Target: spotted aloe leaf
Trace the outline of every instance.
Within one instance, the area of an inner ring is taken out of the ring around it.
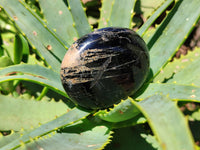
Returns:
[[[102,8],[100,21],[99,26],[100,24],[99,28],[110,26],[123,27],[129,28],[131,24],[131,20],[133,16],[133,11],[135,4],[136,1],[134,0],[108,0],[104,2],[103,1],[103,6]]]
[[[86,15],[84,11],[80,0],[68,0],[69,5],[71,13],[72,13],[73,18],[75,25],[75,27],[78,33],[79,37],[80,37],[91,32],[92,31],[87,19]]]
[[[44,16],[44,18],[51,29],[52,29],[58,34],[56,35],[61,37],[60,38],[70,45],[74,42],[74,40],[78,38],[78,36],[76,30],[74,26],[74,22],[71,14],[64,1],[56,0],[49,0],[47,1],[43,0],[39,0],[39,3]],[[59,20],[62,20],[62,23],[57,23],[61,21]]]
[[[111,13],[114,0],[105,0],[107,1],[103,1],[101,9],[101,11],[99,23],[99,28],[107,27],[109,18],[110,18]]]
[[[38,50],[42,57],[56,72],[60,72],[60,63],[66,51],[67,47],[68,46],[61,41],[54,33],[44,21],[24,2],[20,0],[21,1],[13,1],[1,0],[0,5],[4,7],[5,10],[12,19],[15,24],[21,29],[22,35],[26,36],[29,41],[32,45],[33,48]]]
[[[61,82],[60,77],[58,73],[48,68],[44,67],[34,64],[35,65],[23,64],[18,64],[20,65],[16,65],[5,68],[0,70],[0,81],[3,82],[17,79],[22,80],[31,81],[37,83],[41,85],[44,85],[58,93],[63,95],[66,96],[67,96],[61,84]],[[18,73],[23,73],[23,75],[21,74],[15,74]],[[13,74],[15,75],[10,75]],[[8,76],[9,75],[11,76]]]

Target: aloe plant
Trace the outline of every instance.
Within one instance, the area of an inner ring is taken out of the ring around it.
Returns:
[[[154,10],[147,10],[143,7],[144,17],[148,18],[146,22],[136,31],[143,38],[149,47],[151,72],[148,79],[138,92],[109,109],[96,111],[84,110],[71,103],[61,84],[59,72],[61,62],[69,46],[78,38],[94,30],[89,22],[82,4],[80,0],[69,0],[65,1],[57,0],[40,0],[36,1],[10,0],[0,0],[1,9],[0,16],[1,20],[0,47],[0,83],[0,88],[1,92],[0,97],[0,131],[8,133],[8,135],[0,135],[0,150],[17,149],[76,149],[80,150],[89,149],[152,149],[180,150],[182,149],[191,150],[199,148],[195,143],[195,138],[190,131],[193,129],[188,126],[190,120],[200,120],[199,109],[194,110],[187,116],[181,112],[180,107],[189,102],[200,103],[199,61],[200,49],[196,48],[193,52],[189,52],[189,54],[173,61],[170,61],[181,45],[187,38],[199,19],[200,15],[200,9],[198,0],[175,0],[157,1],[154,6]],[[103,0],[98,21],[98,28],[113,26],[132,28],[134,24],[132,21],[134,16],[134,10],[138,8],[138,1],[132,0]],[[161,23],[155,26],[155,28],[150,28],[156,20],[164,11],[167,14]],[[151,126],[145,131],[140,125],[147,125]],[[145,0],[141,0],[141,5],[150,4]],[[169,10],[165,10],[170,6],[174,6]]]

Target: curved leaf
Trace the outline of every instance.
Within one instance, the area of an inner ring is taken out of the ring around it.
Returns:
[[[158,94],[168,95],[172,100],[179,101],[199,102],[198,103],[200,102],[200,87],[198,87],[191,85],[176,84],[164,83],[166,84],[158,83],[151,83],[145,91],[138,97],[135,99],[142,100],[146,98],[155,94],[155,93]]]
[[[150,64],[154,75],[157,75],[161,69],[166,63],[170,61],[171,58],[175,52],[186,38],[191,30],[192,26],[193,28],[195,23],[199,18],[200,14],[199,4],[197,1],[183,0],[185,1],[180,1],[176,2],[176,4],[173,10],[169,13],[167,17],[164,21],[156,31],[154,35],[148,43],[148,45],[150,49]]]
[[[5,68],[0,70],[0,82],[3,82],[17,79],[22,80],[30,81],[33,82],[38,83],[38,84],[47,86],[51,89],[65,96],[67,96],[62,86],[59,74],[48,68],[40,66],[35,64],[36,65],[22,64],[18,64],[20,65],[16,65]],[[8,76],[8,74],[14,74],[18,72],[26,74],[24,75],[16,75]]]
[[[154,15],[151,15],[145,23],[144,25],[143,23],[143,26],[139,28],[140,29],[136,32],[141,36],[143,36],[148,29],[154,22],[161,14],[164,10],[165,12],[165,9],[175,0],[168,0],[162,5],[161,6],[161,7],[156,10],[153,14]]]
[[[178,59],[177,60],[175,57],[173,61],[168,63],[154,79],[153,81],[156,82],[166,82],[171,83],[175,81],[176,81],[176,77],[178,73],[184,70],[185,72],[185,75],[184,76],[180,76],[178,75],[181,79],[182,80],[181,84],[188,80],[182,79],[189,73],[186,73],[186,72],[190,72],[188,70],[190,67],[193,70],[195,70],[199,68],[192,65],[198,64],[197,65],[199,64],[200,48],[197,48],[193,51],[188,51],[187,55],[180,55],[182,56]],[[193,78],[195,77],[191,76],[189,77]],[[197,85],[198,87],[198,83],[197,81]],[[191,74],[194,75],[196,74]],[[190,84],[192,83],[191,81]],[[199,74],[198,72],[197,74]],[[198,79],[197,77],[196,79]]]
[[[119,122],[127,120],[132,118],[138,115],[140,112],[137,108],[137,107],[132,104],[132,100],[133,101],[129,96],[129,98],[125,100],[120,102],[119,104],[114,106],[114,108],[107,112],[106,110],[101,110],[95,114],[98,115],[101,119],[111,122]]]
[[[75,108],[69,111],[66,110],[66,113],[63,115],[45,124],[44,124],[37,128],[31,131],[27,132],[26,131],[23,135],[9,143],[5,143],[5,144],[2,148],[1,146],[1,150],[14,149],[15,149],[22,146],[26,143],[26,144],[32,142],[30,141],[36,140],[45,136],[46,135],[50,134],[54,134],[56,133],[58,129],[65,127],[68,125],[70,125],[86,117],[89,113],[85,111],[81,111],[80,109]]]
[[[66,45],[63,44],[61,40],[56,37],[56,36],[41,18],[24,3],[23,1],[19,0],[20,1],[1,0],[0,3],[13,20],[16,25],[22,30],[22,35],[26,36],[31,44],[33,48],[37,49],[42,56],[47,62],[56,72],[60,72],[60,64],[66,52]]]
[[[37,139],[33,141],[26,145],[24,146],[28,149],[33,149],[38,147],[39,146],[44,149],[53,150],[57,149],[62,150],[67,150],[65,149],[74,150],[94,150],[103,148],[110,140],[110,134],[112,133],[109,129],[109,128],[103,125],[99,126],[95,126],[91,127],[92,122],[85,123],[84,121],[84,124],[81,124],[81,129],[83,130],[85,130],[80,133],[80,129],[75,127],[73,128],[77,130],[75,132],[69,131],[71,132],[65,131],[63,131],[68,129],[66,128],[60,132],[55,133],[51,133],[44,136],[39,139]],[[87,127],[90,126],[89,128]]]
[[[39,3],[45,19],[47,20],[47,24],[65,41],[71,45],[74,41],[74,39],[77,39],[78,35],[77,36],[76,30],[73,25],[74,24],[71,13],[65,4],[64,1],[60,0],[47,0],[49,1],[43,0],[39,0]]]
[[[0,82],[3,82],[15,80],[23,80],[33,82],[39,84],[43,86],[46,86],[51,89],[64,96],[68,97],[66,93],[65,93],[63,88],[60,84],[56,83],[55,82],[40,78],[41,77],[36,77],[29,75],[12,75],[14,76],[10,76],[2,77],[0,78]]]
[[[137,103],[133,101],[136,106],[137,106],[147,119],[147,120],[157,139],[160,144],[161,148],[166,150],[170,150],[174,149],[179,150],[184,149],[191,150],[195,150],[194,142],[192,137],[187,123],[186,120],[181,112],[176,105],[176,104],[166,97],[159,95],[155,95],[153,96],[148,98],[138,103]]]

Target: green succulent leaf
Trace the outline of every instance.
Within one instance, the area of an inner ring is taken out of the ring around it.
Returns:
[[[105,0],[107,1],[103,1],[103,3],[100,20],[99,24],[99,28],[105,27],[109,26],[122,27],[130,28],[131,24],[131,20],[133,16],[133,9],[135,5],[136,0]]]
[[[132,118],[138,115],[140,112],[137,108],[137,107],[132,104],[132,100],[133,101],[130,97],[124,101],[122,101],[117,105],[115,105],[113,109],[109,109],[111,110],[107,112],[106,110],[100,110],[97,114],[101,119],[111,122],[119,122],[127,120]]]
[[[41,85],[44,85],[48,87],[56,92],[65,96],[67,96],[62,86],[59,74],[48,68],[41,66],[35,64],[35,65],[24,64],[20,64],[18,65],[10,66],[0,70],[0,82],[3,82],[17,79],[29,81],[37,83]],[[24,75],[15,75],[15,72],[16,73],[24,73]],[[7,76],[9,75],[7,74],[14,74],[14,75]]]
[[[192,137],[187,123],[186,120],[183,115],[174,102],[173,102],[168,98],[164,96],[158,95],[154,95],[138,103],[134,102],[135,105],[137,106],[147,119],[147,120],[157,139],[159,143],[161,148],[166,150],[179,149],[184,149],[193,150],[195,149],[194,142]]]
[[[105,0],[101,2],[103,3],[102,4],[100,18],[98,26],[99,30],[101,28],[107,27],[108,25],[108,21],[110,17],[113,5],[114,0]]]
[[[161,25],[157,29],[155,33],[151,39],[148,43],[148,47],[150,48],[150,62],[152,71],[154,75],[154,76],[158,74],[163,66],[169,61],[175,52],[186,38],[197,20],[198,20],[200,15],[200,11],[199,6],[197,1],[183,0],[185,1],[178,1],[171,12],[170,12]]]
[[[150,83],[148,87],[141,95],[137,97],[138,100],[142,100],[150,96],[151,96],[156,93],[159,94],[167,95],[172,99],[176,101],[185,101],[196,102],[200,102],[200,87],[199,87],[192,85],[175,84],[165,83],[166,84],[158,83]]]
[[[78,33],[79,37],[80,37],[91,32],[91,30],[92,32],[91,27],[88,22],[86,15],[84,11],[80,0],[68,0],[69,5],[71,13],[72,13],[72,16],[75,23],[75,27]]]
[[[37,127],[40,125],[38,124],[43,124],[51,120],[53,120],[57,117],[62,115],[63,114],[68,110],[69,112],[70,108],[62,101],[56,102],[53,100],[49,101],[45,100],[40,101],[40,102],[33,99],[28,100],[28,99],[19,98],[15,98],[10,96],[6,96],[0,95],[0,122],[1,122],[0,126],[0,130],[2,131],[6,131],[12,129],[16,131],[18,131],[22,128],[26,130],[31,130],[29,129]]]
[[[200,56],[200,50],[196,50],[198,51],[194,51],[192,57],[190,55],[184,59],[182,59],[183,63],[179,63],[180,65],[181,66],[178,65],[176,66],[179,70],[174,74],[173,78],[168,81],[169,83],[186,84],[192,84],[196,86],[200,86],[200,73],[199,75],[200,69],[199,67],[200,63],[200,59],[199,54]],[[179,68],[180,67],[180,70]]]
[[[166,1],[164,0],[150,0],[152,1],[146,0],[141,0],[137,3],[140,3],[137,5],[141,7],[137,8],[142,10],[140,10],[141,12],[139,13],[142,13],[144,18],[146,19],[154,13],[152,12],[154,12]]]
[[[195,66],[193,66],[193,63],[197,63],[197,64],[199,63],[198,59],[199,61],[200,52],[200,48],[197,48],[193,51],[188,51],[188,54],[184,56],[182,54],[181,58],[177,59],[175,57],[173,61],[168,63],[154,79],[154,82],[166,82],[171,83],[177,80],[178,78],[176,76],[177,75],[183,70],[184,70],[189,66],[195,70],[196,70]],[[185,78],[184,80],[181,76],[182,82],[180,84],[184,84],[183,82],[185,82]],[[188,74],[188,70],[186,70],[185,75]],[[189,77],[193,78],[192,76]],[[190,84],[192,84],[191,82]],[[175,75],[175,78],[174,76]],[[197,85],[198,87],[198,84]]]
[[[45,136],[50,134],[54,134],[58,133],[58,130],[79,121],[89,115],[90,113],[81,110],[76,108],[75,108],[68,111],[66,109],[66,113],[59,117],[45,124],[44,124],[37,128],[32,130],[32,131],[25,132],[25,133],[11,142],[9,143],[4,143],[4,146],[0,148],[2,149],[0,150],[15,149],[25,145],[26,144],[34,141],[41,138],[45,137]],[[36,144],[35,149],[37,146]]]
[[[78,36],[76,30],[73,25],[74,24],[73,19],[71,13],[63,1],[59,0],[47,0],[49,1],[43,0],[39,0],[39,3],[45,19],[46,19],[47,23],[51,29],[52,29],[57,33],[57,37],[59,35],[62,40],[63,40],[70,45],[74,42],[74,40],[78,38]],[[62,23],[58,23],[61,21],[62,19]]]
[[[81,134],[79,133],[70,133],[66,132],[56,133],[52,133],[48,134],[40,139],[35,140],[24,146],[27,149],[34,149],[39,146],[41,148],[51,150],[59,149],[60,150],[72,149],[83,150],[88,150],[101,149],[109,140],[110,135],[108,131],[110,130],[105,126],[97,126],[87,131],[81,132]],[[58,146],[59,144],[59,148]]]
[[[170,4],[173,4],[171,3],[175,0],[168,0],[162,5],[160,5],[162,6],[158,8],[153,14],[154,15],[151,15],[145,23],[144,25],[143,23],[143,26],[139,28],[140,29],[136,32],[141,36],[143,36],[145,33],[154,22],[161,14],[162,13],[163,13]]]
[[[62,43],[62,42],[46,24],[33,10],[29,8],[27,4],[22,1],[12,1],[2,0],[1,2],[0,0],[0,5],[2,5],[7,13],[8,13],[13,20],[16,25],[22,30],[22,35],[26,36],[31,44],[33,48],[37,49],[42,56],[47,62],[56,72],[60,72],[60,65],[61,61],[63,58],[67,48],[65,44]]]
[[[122,27],[130,28],[131,24],[131,20],[133,16],[133,9],[135,5],[136,0],[115,0],[112,5],[110,17],[108,20],[108,22],[107,26],[111,26]]]

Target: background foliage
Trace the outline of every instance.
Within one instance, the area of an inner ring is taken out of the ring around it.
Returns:
[[[0,0],[0,100],[0,150],[15,149],[60,149],[76,149],[80,150],[89,149],[143,149],[147,150],[162,149],[170,150],[174,149],[178,150],[185,149],[190,150],[199,149],[200,133],[199,126],[200,114],[199,107],[200,97],[199,70],[200,48],[197,47],[199,38],[196,25],[200,16],[200,8],[198,0],[157,0],[153,1],[141,0],[104,0],[100,1],[60,0],[25,0]],[[139,91],[135,94],[117,104],[112,108],[96,112],[82,109],[73,105],[70,101],[61,84],[59,72],[60,70],[60,64],[64,55],[71,44],[80,37],[92,31],[97,28],[107,27],[108,26],[116,26],[134,29],[144,39],[148,46],[150,55],[150,71],[149,78]],[[187,46],[187,41],[190,41],[187,55],[178,55],[183,48],[183,42]],[[175,56],[181,56],[178,60]]]

